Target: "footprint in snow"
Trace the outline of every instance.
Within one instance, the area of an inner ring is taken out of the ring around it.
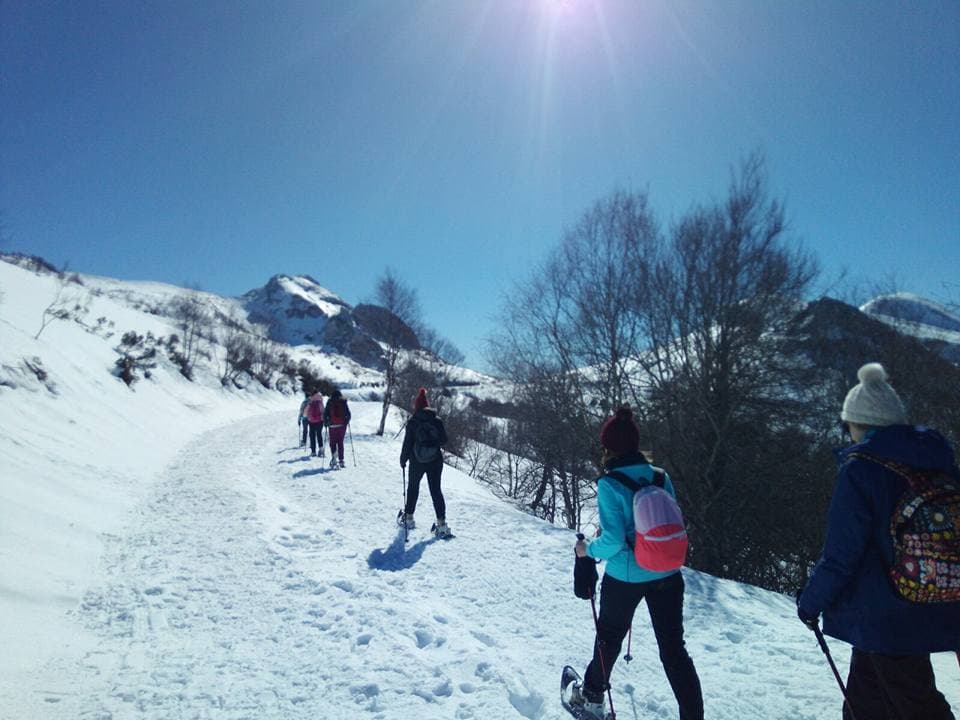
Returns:
[[[415,632],[416,644],[419,649],[423,649],[430,645],[433,642],[434,638],[433,634],[427,630],[421,629]]]

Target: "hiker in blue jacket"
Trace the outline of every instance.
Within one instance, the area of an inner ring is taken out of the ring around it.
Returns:
[[[575,549],[577,556],[607,561],[601,585],[599,617],[593,657],[586,670],[582,688],[574,688],[573,703],[583,705],[585,710],[600,720],[604,717],[604,698],[613,666],[620,652],[623,640],[632,625],[635,609],[645,599],[658,646],[661,662],[678,703],[681,720],[703,720],[704,710],[700,681],[683,639],[683,609],[684,581],[680,571],[656,572],[638,566],[629,543],[634,539],[633,490],[605,474],[598,479],[598,505],[601,534],[595,539],[577,542]],[[599,439],[604,450],[604,467],[607,472],[617,470],[641,484],[651,484],[655,470],[640,450],[640,434],[630,407],[622,407],[603,424]],[[672,483],[665,473],[664,490],[675,496]]]
[[[955,720],[948,703],[936,687],[929,653],[960,650],[960,602],[921,603],[905,599],[896,589],[888,573],[895,560],[890,521],[901,496],[908,488],[907,478],[892,468],[939,471],[960,479],[952,447],[936,430],[907,424],[903,403],[887,381],[886,371],[876,362],[861,367],[857,375],[860,382],[847,393],[841,415],[854,444],[838,452],[839,473],[828,515],[827,533],[822,555],[798,601],[798,617],[812,629],[823,614],[823,632],[853,645],[843,712],[844,719]]]

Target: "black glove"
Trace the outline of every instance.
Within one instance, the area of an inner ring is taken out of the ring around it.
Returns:
[[[819,614],[810,615],[801,608],[800,603],[800,598],[802,594],[802,590],[799,590],[796,595],[797,611],[798,618],[809,629],[813,631],[819,628]]]
[[[596,567],[597,561],[589,556],[575,557],[574,578],[574,592],[576,597],[583,599],[590,599],[594,597],[596,593],[596,585],[598,581],[598,573]],[[582,540],[584,535],[578,534],[578,540]]]

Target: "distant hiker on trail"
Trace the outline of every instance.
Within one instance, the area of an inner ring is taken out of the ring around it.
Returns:
[[[320,390],[315,388],[309,399],[305,410],[304,415],[309,427],[309,439],[311,451],[311,456],[324,457],[324,450],[322,433],[324,414],[324,403]]]
[[[441,476],[443,468],[443,456],[441,448],[448,440],[443,422],[429,405],[425,389],[421,387],[414,400],[413,407],[414,412],[406,425],[400,460],[401,467],[405,468],[410,461],[409,483],[407,488],[405,506],[398,521],[408,529],[415,528],[414,515],[418,499],[421,478],[426,474],[437,521],[432,529],[438,537],[451,537],[451,531],[446,522],[446,505],[441,489]]]
[[[306,409],[310,399],[310,393],[305,390],[304,393],[304,398],[300,405],[298,416],[298,428],[302,428],[302,431],[300,435],[300,447],[305,447],[307,442],[308,432],[309,427],[306,415]]]
[[[570,703],[585,717],[604,718],[604,693],[609,689],[609,679],[623,642],[634,620],[634,613],[641,600],[645,600],[659,649],[659,657],[678,704],[680,720],[703,720],[704,712],[701,686],[694,664],[685,647],[683,621],[684,580],[679,568],[662,571],[649,570],[638,564],[631,544],[635,542],[634,490],[655,484],[671,496],[675,496],[673,485],[665,472],[652,466],[640,450],[640,434],[630,407],[619,408],[603,425],[599,439],[604,450],[603,461],[606,474],[598,478],[597,495],[601,535],[589,541],[579,539],[574,549],[578,558],[588,557],[607,562],[601,586],[600,606],[593,657],[586,670],[582,687],[574,686]],[[620,475],[623,479],[618,480],[610,474]]]
[[[334,469],[338,467],[344,468],[344,440],[351,417],[350,411],[346,400],[339,389],[335,389],[328,401],[324,413],[324,423],[327,427],[331,454],[330,468]]]
[[[799,619],[819,633],[818,617],[823,614],[823,633],[853,645],[843,710],[843,719],[954,720],[949,704],[936,687],[929,653],[960,650],[960,563],[957,526],[960,521],[960,475],[951,445],[936,430],[907,424],[905,409],[881,365],[871,362],[858,370],[859,383],[847,393],[840,417],[854,444],[838,451],[838,476],[828,515],[826,538],[822,554],[797,602]],[[938,495],[928,503],[921,498]]]

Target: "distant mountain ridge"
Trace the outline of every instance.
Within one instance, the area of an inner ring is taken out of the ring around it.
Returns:
[[[859,308],[863,313],[895,329],[902,334],[918,339],[928,347],[955,364],[960,365],[960,316],[943,305],[922,297],[908,293],[895,293],[874,298]]]
[[[378,341],[384,336],[379,330],[390,315],[387,310],[371,305],[352,306],[335,293],[323,287],[309,275],[294,276],[275,275],[262,287],[245,293],[240,299],[250,322],[266,326],[270,339],[293,346],[314,345],[324,350],[343,354],[365,365],[379,365],[382,349]],[[418,349],[420,345],[415,332],[403,325],[405,329],[403,346],[408,349]]]

